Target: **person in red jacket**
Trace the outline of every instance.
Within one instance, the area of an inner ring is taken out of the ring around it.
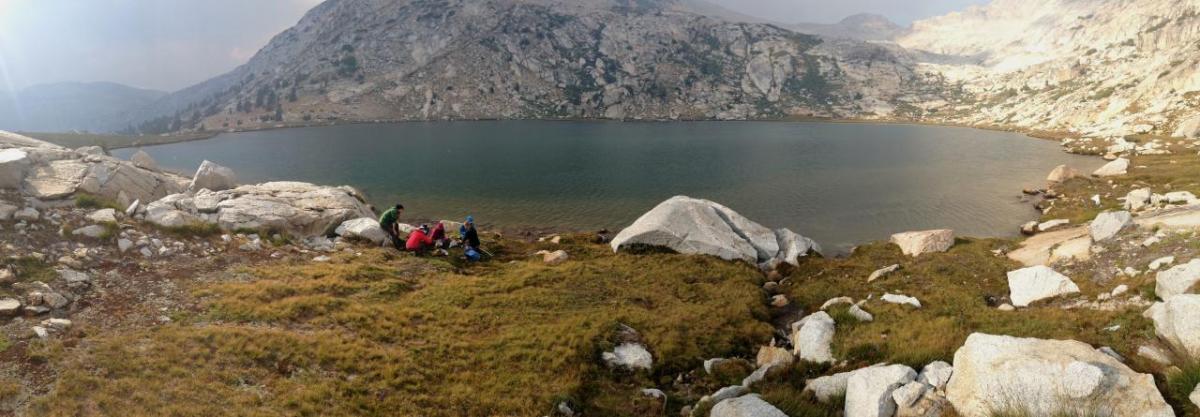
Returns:
[[[406,250],[412,252],[420,254],[425,252],[433,243],[428,225],[422,225],[422,226],[411,232],[406,243]]]

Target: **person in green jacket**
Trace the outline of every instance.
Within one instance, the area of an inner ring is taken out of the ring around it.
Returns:
[[[382,214],[379,220],[380,227],[384,229],[390,237],[392,242],[393,246],[400,250],[404,250],[404,241],[400,239],[400,233],[398,220],[404,209],[402,204],[397,203],[396,205]]]

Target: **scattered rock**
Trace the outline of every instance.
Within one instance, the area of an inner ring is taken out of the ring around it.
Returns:
[[[20,301],[14,298],[6,297],[4,298],[0,298],[0,316],[7,316],[11,317],[19,313],[22,305]]]
[[[1070,220],[1064,219],[1055,219],[1057,220],[1052,220],[1041,223],[1038,224],[1037,229],[1040,232],[1044,232],[1049,231],[1058,227],[1070,224]]]
[[[117,223],[116,210],[109,208],[105,209],[98,210],[88,215],[88,219],[94,222],[99,223]]]
[[[159,169],[157,162],[147,153],[140,149],[130,156],[130,162],[140,168],[156,171]]]
[[[945,397],[937,393],[932,386],[921,382],[913,381],[893,390],[892,397],[896,405],[895,417],[939,417],[948,406],[948,402]]]
[[[800,320],[792,325],[795,330],[792,336],[793,340],[794,352],[799,359],[817,363],[827,363],[834,362],[831,347],[836,328],[834,320],[825,311],[819,311]]]
[[[41,326],[32,326],[31,329],[35,336],[41,339],[46,339],[49,337],[49,333],[47,329]]]
[[[1115,236],[1125,228],[1133,224],[1133,220],[1131,214],[1126,211],[1119,211],[1117,212],[1106,212],[1099,214],[1089,227],[1090,234],[1094,242],[1102,242]]]
[[[1151,262],[1148,266],[1150,271],[1155,271],[1165,266],[1172,265],[1175,261],[1175,256],[1167,256],[1155,260]]]
[[[567,252],[563,250],[558,250],[553,252],[544,251],[542,254],[544,263],[553,266],[561,264],[565,262],[570,258]]]
[[[812,392],[817,399],[823,403],[828,403],[834,399],[845,395],[848,381],[850,377],[857,370],[806,380],[805,392]]]
[[[28,153],[20,149],[10,148],[8,149],[0,149],[0,189],[16,189],[20,188],[31,166],[31,162]]]
[[[1120,362],[1082,342],[1020,338],[974,333],[954,356],[954,373],[947,387],[948,399],[962,417],[985,417],[995,415],[996,410],[1034,416],[1053,415],[1083,415],[1099,409],[1109,411],[1115,416],[1167,417],[1175,415],[1157,390],[1152,375],[1136,373]]]
[[[795,358],[791,352],[784,348],[772,346],[762,346],[758,352],[756,358],[756,365],[759,367],[779,365],[787,366],[793,363]],[[709,368],[706,363],[706,370]]]
[[[1007,312],[1015,311],[1015,307],[1011,304],[1007,303],[1004,303],[997,307],[997,310]]]
[[[767,402],[762,400],[756,393],[722,401],[716,404],[709,413],[710,417],[787,417],[787,415]]]
[[[128,239],[122,238],[117,240],[118,249],[120,253],[124,253],[133,247],[134,243]]]
[[[72,231],[72,235],[77,236],[81,236],[94,239],[100,238],[107,233],[107,229],[102,226],[96,225],[89,225]]]
[[[720,389],[713,394],[709,396],[708,400],[715,404],[725,400],[742,396],[749,393],[749,389],[741,385],[735,385],[729,386]]]
[[[1156,303],[1144,314],[1154,322],[1156,333],[1160,338],[1170,344],[1174,351],[1188,355],[1192,359],[1200,359],[1200,295],[1190,294],[1169,296],[1164,302]]]
[[[40,217],[39,211],[32,207],[26,207],[16,212],[12,216],[14,220],[21,221],[32,222],[37,221]]]
[[[1066,165],[1060,165],[1053,169],[1046,179],[1048,182],[1057,183],[1064,182],[1068,180],[1082,175],[1076,170]]]
[[[1197,407],[1200,407],[1200,385],[1197,386],[1192,392],[1189,396],[1189,400]]]
[[[651,354],[645,347],[640,344],[634,343],[622,343],[616,347],[613,351],[603,353],[602,358],[607,365],[612,368],[624,368],[630,370],[651,370],[653,363],[653,359]]]
[[[1123,158],[1119,158],[1108,163],[1094,172],[1093,175],[1099,177],[1106,177],[1126,175],[1130,164],[1130,160]]]
[[[953,246],[954,242],[954,231],[947,229],[935,230],[900,233],[892,235],[890,241],[900,247],[903,254],[915,257],[925,253],[945,252]]]
[[[1079,287],[1067,277],[1046,266],[1034,266],[1006,273],[1010,290],[1010,298],[1014,307],[1026,307],[1035,302],[1068,294],[1079,293]]]
[[[944,389],[953,374],[953,368],[951,364],[941,361],[934,361],[924,367],[918,377],[917,381],[927,384],[938,390]]]
[[[845,411],[845,416],[864,417],[889,417],[894,415],[897,406],[892,394],[898,388],[916,379],[917,373],[912,369],[903,365],[890,365],[865,368],[857,371],[850,375],[847,381]]]
[[[1109,346],[1104,346],[1097,349],[1098,351],[1107,355],[1121,362],[1125,363],[1125,358]]]
[[[782,294],[778,294],[771,297],[770,305],[773,307],[778,308],[786,307],[789,303],[787,296]]]
[[[1172,361],[1169,355],[1161,349],[1153,346],[1143,345],[1138,348],[1137,355],[1143,358],[1147,359],[1164,366],[1171,366]]]
[[[1156,276],[1156,288],[1155,292],[1158,297],[1164,300],[1173,296],[1190,292],[1198,281],[1200,283],[1200,259],[1194,259],[1188,263],[1179,265],[1164,271],[1158,272]]]
[[[889,274],[896,271],[900,268],[900,264],[896,264],[874,271],[868,278],[867,282],[872,282]]]
[[[237,187],[236,175],[232,169],[224,167],[205,159],[201,164],[188,187],[188,191],[195,192],[205,189],[215,192],[232,189]]]
[[[1136,189],[1128,193],[1127,196],[1123,198],[1124,202],[1124,209],[1131,211],[1138,211],[1146,207],[1150,202],[1152,195],[1151,189],[1147,188],[1140,189]]]
[[[913,297],[903,295],[886,293],[881,299],[882,301],[895,304],[899,304],[910,305],[916,308],[921,308],[922,306],[919,300]]]
[[[789,263],[796,265],[795,258],[811,252],[820,252],[820,248],[812,241],[785,229],[773,231],[758,224],[719,204],[706,200],[678,196],[665,201],[643,215],[630,226],[619,233],[610,244],[615,251],[634,246],[666,247],[679,253],[709,255],[728,260],[741,260],[760,265],[770,266],[775,263]]]
[[[860,307],[859,305],[855,304],[848,309],[848,313],[856,319],[861,322],[872,322],[874,319],[873,315]]]
[[[831,307],[841,304],[854,304],[854,299],[850,297],[842,296],[844,297],[838,297],[827,300],[820,308],[820,310],[826,310]]]
[[[380,226],[378,221],[373,218],[365,217],[346,221],[337,227],[335,234],[344,238],[352,240],[360,240],[369,242],[375,245],[382,245],[390,240],[388,233]]]

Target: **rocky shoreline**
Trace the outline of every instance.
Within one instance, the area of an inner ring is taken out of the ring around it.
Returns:
[[[755,358],[710,358],[702,371],[713,375],[725,367],[751,367],[738,384],[727,385],[681,407],[683,415],[736,416],[783,416],[782,404],[762,391],[799,366],[821,365],[825,371],[804,379],[802,391],[850,416],[903,417],[1026,415],[1091,415],[1102,409],[1115,416],[1171,416],[1193,412],[1177,395],[1163,396],[1161,385],[1189,371],[1200,350],[1200,302],[1191,291],[1200,278],[1199,258],[1200,201],[1195,183],[1162,184],[1140,172],[1196,162],[1195,142],[1162,140],[1135,143],[1122,140],[1106,141],[1063,140],[1068,151],[1108,156],[1113,162],[1089,176],[1061,166],[1049,175],[1046,189],[1032,190],[1045,217],[1021,228],[1032,237],[1011,246],[988,244],[988,255],[967,255],[980,244],[946,229],[896,234],[888,244],[865,244],[867,255],[884,249],[888,255],[854,283],[869,288],[811,291],[833,267],[808,274],[824,262],[852,264],[863,259],[821,260],[818,244],[787,229],[771,230],[715,202],[679,196],[662,203],[607,242],[614,252],[667,249],[683,255],[706,256],[755,265],[762,273],[763,302],[771,312],[777,338],[761,346]],[[164,172],[143,152],[124,162],[97,148],[66,149],[17,135],[0,133],[0,221],[7,267],[0,269],[0,314],[14,318],[1,327],[9,339],[25,343],[66,337],[81,320],[94,329],[114,330],[172,323],[171,312],[196,306],[197,301],[179,288],[234,265],[329,262],[339,253],[359,253],[387,240],[364,196],[354,189],[291,182],[239,185],[233,171],[206,161],[192,178]],[[980,293],[992,314],[1017,320],[1024,314],[1076,314],[1112,312],[1131,316],[1088,332],[1118,335],[1126,327],[1150,330],[1154,340],[1132,338],[1139,345],[1122,350],[1075,341],[970,331],[951,359],[904,363],[873,362],[838,345],[844,333],[903,315],[943,308],[938,290],[910,287],[911,273],[965,256],[978,256],[1007,271],[1006,276],[985,278],[1006,283],[1006,294]],[[599,362],[620,373],[654,372],[658,347],[627,325]],[[56,373],[42,364],[11,357],[5,371],[35,376]],[[560,249],[537,252],[543,263],[554,268],[574,258]],[[647,398],[660,398],[666,411],[668,386],[644,388]],[[125,310],[129,301],[161,307],[161,313]],[[559,415],[576,415],[577,404],[565,401],[554,406]],[[1177,158],[1188,160],[1140,166],[1137,158]],[[542,245],[557,245],[562,236],[545,236]],[[827,293],[832,297],[820,304],[807,299]]]

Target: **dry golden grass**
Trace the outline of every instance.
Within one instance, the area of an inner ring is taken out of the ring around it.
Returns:
[[[557,402],[567,400],[594,415],[630,415],[636,412],[641,388],[660,386],[712,356],[747,355],[770,334],[757,273],[747,266],[706,258],[669,255],[612,255],[602,246],[574,245],[567,247],[576,259],[554,268],[535,260],[502,261],[458,272],[443,260],[391,255],[380,249],[357,259],[342,257],[331,263],[268,267],[250,271],[259,278],[251,282],[218,284],[197,290],[209,311],[178,323],[125,334],[99,334],[83,344],[48,356],[62,371],[52,392],[31,406],[32,414],[52,416],[103,415],[315,415],[527,416],[548,414]],[[620,322],[640,330],[655,358],[655,371],[647,375],[608,371],[600,362],[600,353],[613,347],[612,335]],[[671,393],[678,402],[696,400],[683,393]]]

